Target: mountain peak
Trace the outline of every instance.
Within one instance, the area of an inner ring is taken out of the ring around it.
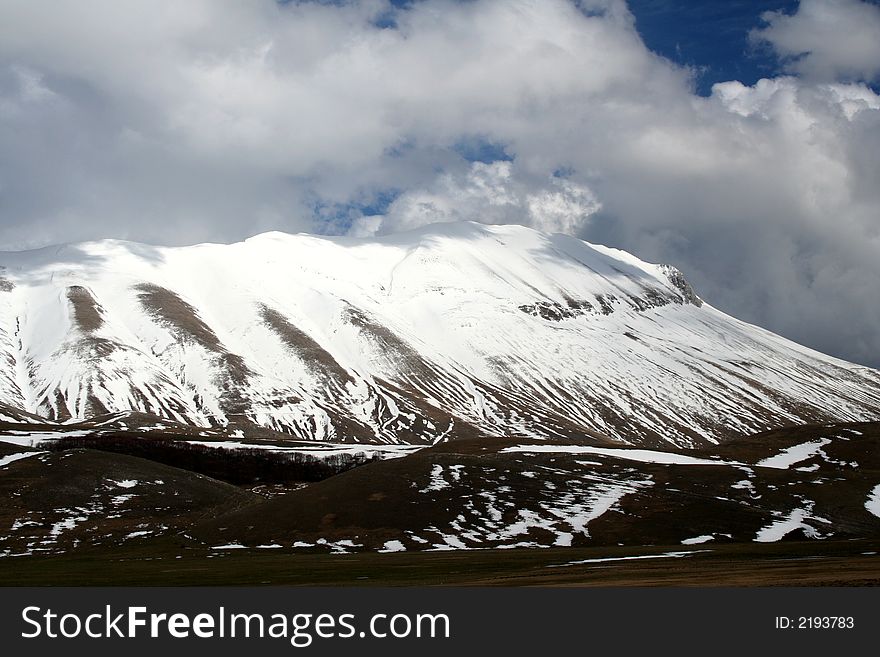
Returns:
[[[736,320],[703,303],[677,268],[646,263],[622,251],[528,228],[462,222],[427,226],[406,233],[363,239],[269,232],[232,245],[208,244],[171,248],[109,240],[0,255],[0,357],[8,363],[0,380],[0,403],[26,414],[62,421],[130,410],[199,426],[227,426],[299,439],[423,443],[464,435],[519,435],[542,439],[589,435],[611,443],[699,445],[731,434],[799,422],[862,420],[877,417],[880,406],[880,374],[833,359]]]

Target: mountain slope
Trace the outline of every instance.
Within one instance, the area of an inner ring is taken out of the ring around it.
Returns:
[[[692,545],[723,542],[760,543],[806,538],[847,540],[880,537],[880,423],[796,427],[765,433],[699,451],[596,446],[565,441],[524,441],[520,439],[456,441],[421,450],[402,459],[372,463],[265,502],[210,519],[192,528],[191,535],[209,546],[275,544],[297,548],[404,551],[603,545]]]
[[[0,510],[0,558],[18,555],[61,552],[104,545],[116,550],[121,545],[188,528],[192,524],[241,507],[259,504],[259,496],[223,482],[151,461],[119,454],[79,449],[62,452],[42,452],[0,443],[0,492],[6,502]],[[14,453],[15,459],[12,463],[4,463],[4,453]]]
[[[537,438],[591,435],[596,441],[688,445],[708,444],[732,432],[752,432],[793,423],[868,420],[880,417],[880,373],[817,353],[727,315],[702,302],[675,268],[645,263],[623,252],[521,227],[462,223],[437,225],[376,241],[267,233],[237,244],[163,248],[110,240],[0,255],[0,357],[6,364],[0,377],[0,403],[56,421],[131,409],[202,426],[263,427],[304,439],[427,443],[454,436],[519,435]]]

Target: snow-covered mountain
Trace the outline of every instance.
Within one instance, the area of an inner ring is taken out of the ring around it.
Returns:
[[[645,263],[624,252],[522,227],[455,223],[373,240],[266,233],[237,244],[163,248],[112,240],[0,254],[0,414],[10,420],[26,420],[30,413],[56,422],[131,409],[201,426],[264,427],[302,439],[426,443],[457,435],[520,435],[534,438],[590,434],[635,444],[701,444],[735,432],[751,432],[791,423],[880,419],[880,372],[829,357],[731,317],[703,302],[674,267]]]

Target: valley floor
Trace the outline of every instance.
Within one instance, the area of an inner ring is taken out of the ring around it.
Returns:
[[[380,458],[301,455],[293,448],[261,443],[222,448],[218,442],[192,445],[185,435],[96,431],[63,436],[16,428],[0,436],[0,586],[128,585],[473,586],[855,586],[880,585],[880,422],[790,427],[732,439],[709,450],[614,448],[591,440],[531,441],[521,438],[458,440]]]
[[[37,555],[4,559],[0,575],[0,586],[125,586],[268,585],[321,586],[538,586],[563,587],[612,586],[638,587],[651,586],[880,586],[880,540],[812,541],[682,546],[567,548],[456,551],[382,554],[372,553],[339,554],[279,553],[256,549],[208,550],[186,546],[168,539],[134,547],[50,556]]]

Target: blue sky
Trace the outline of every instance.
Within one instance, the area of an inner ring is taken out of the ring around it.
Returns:
[[[697,92],[702,95],[709,95],[713,83],[735,80],[751,85],[760,79],[774,75],[779,69],[778,60],[771,49],[755,47],[748,42],[749,31],[762,25],[761,15],[768,11],[780,11],[790,15],[797,11],[799,0],[627,0],[627,5],[635,17],[637,30],[650,49],[684,66],[692,67],[696,72]],[[403,8],[411,6],[415,0],[391,0],[392,5]],[[389,15],[383,17],[384,25],[393,26],[393,18]],[[867,0],[875,5],[880,0]]]
[[[688,2],[684,0],[629,0],[629,6],[636,18],[636,27],[649,48],[681,64],[698,69],[698,93],[708,95],[712,83],[737,79],[746,84],[752,84],[761,78],[772,76],[777,70],[776,58],[768,49],[752,48],[748,42],[748,32],[761,24],[760,15],[766,11],[782,11],[792,14],[797,8],[798,0],[702,0],[698,2]]]

